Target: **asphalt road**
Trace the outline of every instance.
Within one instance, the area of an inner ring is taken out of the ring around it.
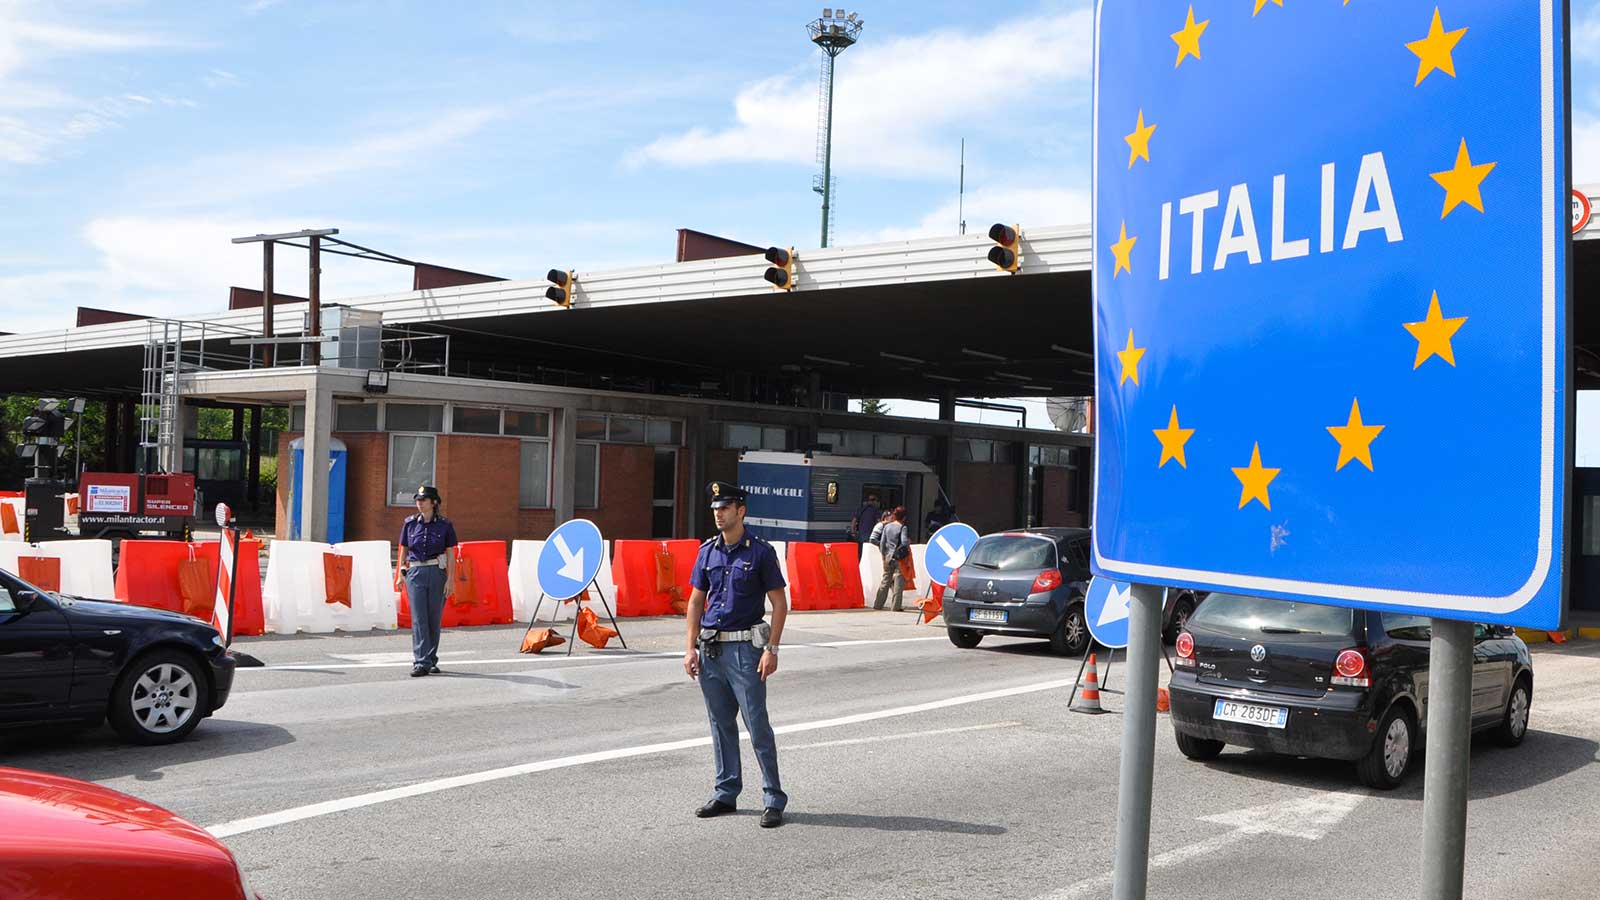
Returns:
[[[240,671],[230,703],[182,745],[165,748],[122,747],[108,731],[33,735],[0,741],[0,762],[101,782],[171,809],[223,835],[269,900],[683,897],[1108,898],[1121,717],[1073,715],[1065,706],[1078,661],[1052,657],[1043,642],[988,639],[978,650],[957,651],[936,627],[916,628],[906,616],[864,612],[795,614],[769,697],[791,809],[783,829],[759,830],[759,774],[746,746],[746,792],[739,815],[702,821],[690,814],[709,794],[713,767],[700,691],[681,671],[679,620],[625,622],[631,649],[517,657],[520,629],[490,628],[446,633],[441,676],[410,679],[407,634],[266,638],[241,642],[269,668]],[[1422,772],[1393,794],[1365,791],[1347,765],[1234,751],[1207,765],[1179,756],[1164,715],[1157,735],[1151,898],[1416,897]],[[1599,828],[1600,644],[1538,649],[1532,730],[1521,748],[1474,747],[1467,878],[1470,897],[1570,898],[1593,895],[1589,859]]]

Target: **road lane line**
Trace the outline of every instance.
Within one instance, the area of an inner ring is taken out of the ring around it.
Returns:
[[[225,838],[305,820],[394,801],[521,776],[597,763],[655,755],[710,745],[710,736],[592,752],[481,771],[291,808],[286,810],[230,821],[207,827],[214,836]],[[1058,679],[838,717],[774,727],[776,734],[799,733],[915,714],[1033,693],[1070,688],[1074,682],[1070,679]]]
[[[1021,722],[1011,721],[952,728],[930,730],[860,738],[854,738],[787,746],[783,748],[785,752],[807,749],[855,745],[923,737],[1008,728],[1020,726]]]

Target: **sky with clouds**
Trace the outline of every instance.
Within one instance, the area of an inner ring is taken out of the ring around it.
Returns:
[[[228,244],[235,235],[333,225],[351,240],[407,257],[514,278],[536,277],[557,263],[597,268],[670,261],[677,227],[691,227],[758,244],[817,245],[818,199],[814,193],[819,56],[803,27],[821,8],[793,3],[481,2],[455,5],[446,16],[435,3],[289,0],[0,2],[0,321],[0,331],[26,332],[68,325],[78,304],[171,316],[223,308],[228,284],[259,285],[259,250]],[[1043,225],[1087,221],[1092,13],[1087,0],[1002,4],[880,1],[862,9],[862,41],[840,58],[835,112],[836,244],[955,233],[961,141],[966,139],[966,220],[977,230],[998,219]],[[1600,183],[1600,0],[1573,3],[1575,179]],[[324,297],[347,297],[409,288],[406,269],[334,258],[325,263]],[[300,291],[306,277],[303,254],[280,254],[279,289]]]

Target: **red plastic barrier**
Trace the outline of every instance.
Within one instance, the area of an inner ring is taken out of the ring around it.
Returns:
[[[25,497],[24,492],[18,491],[0,491],[0,499],[20,499]]]
[[[615,613],[617,617],[663,616],[676,614],[672,607],[673,599],[687,600],[691,592],[690,578],[700,545],[695,540],[620,540],[613,543],[612,575],[616,588]],[[658,589],[656,554],[663,549],[671,553],[677,598],[671,589]]]
[[[115,596],[120,600],[139,606],[183,612],[183,604],[178,578],[179,561],[190,559],[190,544],[178,541],[152,540],[125,540],[120,543],[119,562],[115,577]],[[235,566],[237,583],[234,602],[234,635],[260,635],[265,633],[259,562],[260,543],[255,541],[242,541]],[[205,560],[208,565],[210,582],[214,588],[218,563],[218,541],[193,544],[195,558]],[[213,610],[208,604],[198,615],[209,620]]]
[[[863,608],[865,604],[863,587],[859,574],[858,546],[852,542],[830,543],[791,542],[787,545],[791,608],[798,610],[817,610]],[[823,559],[825,551],[830,551],[838,566],[838,571],[830,583]]]
[[[473,626],[495,624],[509,624],[513,622],[506,545],[503,541],[472,541],[459,544],[459,553],[472,561],[476,602],[470,605],[462,605],[447,601],[444,605],[441,627]],[[397,620],[400,628],[411,628],[412,618],[406,584],[401,580]]]

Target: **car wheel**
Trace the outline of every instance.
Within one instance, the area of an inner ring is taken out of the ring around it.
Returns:
[[[983,634],[974,630],[951,627],[947,627],[947,634],[952,644],[961,649],[972,649],[977,647],[983,638]]]
[[[1495,738],[1502,746],[1511,747],[1519,745],[1526,735],[1531,707],[1531,686],[1526,676],[1517,680],[1508,699],[1506,709],[1501,723],[1495,732]]]
[[[1226,746],[1224,741],[1205,739],[1189,735],[1175,729],[1174,733],[1177,745],[1181,753],[1190,760],[1201,761],[1208,761],[1216,759]]]
[[[1192,594],[1184,592],[1174,600],[1174,606],[1169,624],[1163,636],[1164,641],[1170,644],[1175,642],[1178,634],[1186,629],[1188,620],[1195,610],[1196,604]]]
[[[130,742],[148,745],[170,744],[187,737],[210,711],[208,683],[199,663],[194,657],[175,650],[156,650],[141,655],[128,665],[116,682],[108,708],[108,719],[116,732]]]
[[[1052,651],[1060,655],[1074,656],[1081,655],[1087,650],[1091,639],[1084,613],[1084,607],[1081,601],[1075,599],[1069,605],[1050,640]]]
[[[1366,755],[1357,762],[1357,772],[1363,784],[1374,789],[1391,790],[1400,785],[1409,767],[1415,742],[1415,725],[1408,711],[1396,704],[1388,710],[1380,722],[1371,747]]]

